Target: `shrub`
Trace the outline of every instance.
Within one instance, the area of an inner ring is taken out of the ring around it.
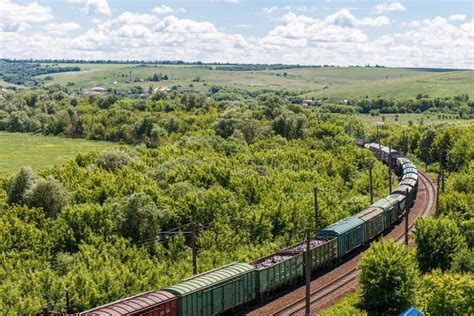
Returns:
[[[453,220],[445,218],[436,219],[430,218],[427,219],[421,218],[416,222],[414,235],[417,246],[416,251],[416,256],[421,272],[428,272],[434,269],[438,268],[442,270],[447,270],[451,267],[451,263],[454,257],[465,245],[465,241],[459,229]]]
[[[392,241],[383,240],[373,244],[363,257],[359,265],[361,271],[360,276],[360,281],[362,285],[362,306],[368,311],[379,315],[388,311],[395,312],[402,310],[412,305],[414,298],[417,275],[416,263],[413,257],[405,246],[397,244]]]
[[[35,182],[31,188],[26,194],[26,200],[29,206],[32,207],[42,208],[45,213],[46,217],[56,217],[64,206],[67,204],[68,198],[68,192],[64,189],[62,185],[59,181],[52,178],[46,179],[40,179]]]
[[[118,150],[109,151],[102,153],[97,159],[96,157],[95,163],[100,167],[107,170],[112,171],[123,167],[131,161],[131,157],[126,153]]]
[[[13,177],[9,184],[7,202],[9,204],[25,204],[25,193],[30,189],[33,184],[35,177],[33,170],[29,167],[23,167],[16,176]]]

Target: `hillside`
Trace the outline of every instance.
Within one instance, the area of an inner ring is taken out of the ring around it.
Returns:
[[[419,93],[426,94],[432,97],[444,97],[465,94],[474,95],[474,71],[470,70],[460,71],[442,71],[436,69],[376,68],[319,68],[315,67],[286,69],[282,70],[240,71],[215,70],[215,66],[169,65],[134,65],[112,64],[65,64],[63,66],[79,66],[82,71],[53,74],[53,79],[48,84],[58,83],[64,85],[70,82],[74,83],[73,88],[89,88],[93,86],[114,87],[120,88],[138,85],[148,89],[148,87],[175,86],[189,87],[191,84],[195,90],[208,90],[211,85],[229,86],[237,88],[256,90],[265,88],[274,89],[284,89],[297,92],[304,98],[362,98],[366,97],[413,98]],[[147,81],[154,73],[166,75],[171,79],[158,82]],[[129,83],[130,74],[134,82]]]

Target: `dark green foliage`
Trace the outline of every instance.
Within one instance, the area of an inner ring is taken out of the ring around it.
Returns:
[[[144,241],[151,241],[159,239],[159,233],[162,229],[162,227],[168,224],[171,218],[172,214],[168,209],[162,207],[160,208],[153,202],[149,196],[142,192],[135,193],[125,198],[113,206],[114,210],[113,212],[118,220],[118,230],[121,235],[135,242]]]
[[[131,157],[125,152],[117,150],[105,152],[100,155],[95,159],[95,163],[102,168],[106,170],[112,171],[125,166],[131,161]]]
[[[435,219],[429,218],[427,219],[421,218],[416,221],[414,235],[417,246],[416,251],[416,256],[421,272],[428,272],[435,269],[449,270],[453,259],[465,246],[465,241],[459,229],[454,221],[446,218]]]
[[[31,188],[26,194],[26,200],[29,206],[32,207],[42,208],[45,213],[46,217],[56,217],[64,206],[68,203],[68,192],[64,188],[62,184],[58,180],[51,178],[46,179],[39,179],[35,181]]]
[[[421,290],[419,295],[418,304],[427,315],[472,315],[474,312],[474,278],[472,274],[464,274],[444,273],[436,269],[433,273],[424,275],[420,284]]]
[[[386,313],[397,313],[412,305],[414,301],[415,288],[417,277],[416,263],[413,257],[405,246],[397,244],[392,241],[383,240],[372,244],[368,251],[364,255],[359,264],[360,271],[360,280],[362,287],[362,304],[365,309],[375,315],[380,315]]]
[[[12,178],[9,184],[7,202],[9,204],[23,204],[26,202],[25,197],[25,193],[31,188],[33,184],[35,179],[35,175],[33,171],[30,167],[23,167],[20,171],[16,176]]]
[[[272,122],[272,126],[275,133],[280,135],[288,139],[292,139],[301,138],[304,136],[304,127],[306,122],[306,118],[304,115],[291,113],[292,112],[285,112],[276,117]]]
[[[62,67],[46,65],[46,66],[36,63],[19,62],[19,63],[10,62],[6,62],[2,61],[0,64],[0,77],[6,82],[12,83],[20,85],[36,85],[41,82],[41,80],[33,77],[45,74],[64,72],[75,71],[80,71],[80,67],[76,66],[62,66]]]
[[[456,273],[474,273],[474,252],[472,248],[471,249],[466,247],[461,250],[456,254],[455,255],[451,265],[451,270]]]

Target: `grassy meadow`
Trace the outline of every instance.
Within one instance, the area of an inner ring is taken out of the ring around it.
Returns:
[[[54,79],[49,84],[59,83],[65,85],[69,82],[74,83],[73,88],[88,88],[95,86],[124,88],[139,85],[145,88],[151,87],[174,86],[188,87],[192,85],[194,89],[206,90],[213,85],[233,87],[252,90],[265,88],[276,89],[285,89],[296,92],[304,98],[329,98],[333,99],[370,97],[413,98],[419,93],[426,94],[432,97],[442,97],[453,96],[467,93],[474,97],[474,71],[470,70],[462,71],[444,71],[425,69],[387,68],[297,68],[281,70],[255,71],[234,71],[214,70],[212,66],[174,65],[136,65],[114,64],[63,64],[63,66],[77,65],[81,68],[81,72],[73,72],[50,74]],[[172,79],[155,83],[146,80],[155,73],[167,74]],[[128,83],[131,71],[131,79],[139,82]]]
[[[23,133],[14,133],[0,132],[0,175],[12,174],[16,172],[23,166],[29,165],[36,170],[49,167],[60,164],[75,157],[79,153],[84,153],[92,151],[101,151],[105,149],[112,148],[115,144],[109,142],[84,140],[85,139],[75,139],[56,136],[46,136]]]

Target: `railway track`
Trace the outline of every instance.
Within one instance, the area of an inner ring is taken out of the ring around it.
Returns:
[[[349,290],[357,285],[357,279],[359,272],[357,265],[353,263],[353,266],[346,272],[339,275],[331,281],[311,292],[310,297],[310,302],[313,309],[316,302],[320,304],[327,300],[337,297],[337,293],[347,293],[349,288]],[[420,179],[423,186],[419,186],[417,195],[424,199],[421,206],[415,202],[413,209],[409,213],[409,230],[412,231],[415,223],[415,219],[421,216],[425,217],[429,215],[434,207],[436,194],[435,186],[428,176],[420,172]],[[272,313],[274,315],[304,315],[305,311],[305,297],[295,300]],[[398,242],[404,242],[404,226],[402,221],[399,225],[392,230],[386,237],[391,238]]]

